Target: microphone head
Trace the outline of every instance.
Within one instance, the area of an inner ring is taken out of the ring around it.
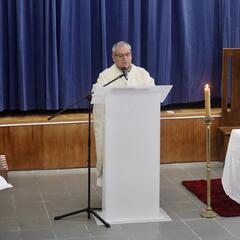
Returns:
[[[127,77],[128,73],[128,72],[126,68],[123,68],[122,71],[123,75],[126,80],[128,80],[128,75]]]

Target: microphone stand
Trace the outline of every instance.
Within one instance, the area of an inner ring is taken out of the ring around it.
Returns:
[[[54,217],[54,220],[58,220],[69,216],[84,212],[87,212],[88,216],[88,219],[90,219],[90,215],[92,214],[98,219],[108,228],[110,227],[110,224],[108,223],[95,212],[95,210],[101,210],[101,208],[91,208],[91,159],[91,101],[94,91],[92,91],[92,92],[85,96],[66,108],[63,109],[54,114],[47,119],[50,120],[54,118],[68,109],[73,106],[85,99],[89,100],[88,101],[88,204],[86,208],[72,212],[63,215],[57,216]],[[127,78],[126,77],[126,72],[123,72],[123,73],[109,82],[103,85],[102,87],[105,87],[109,85],[115,81],[123,77]]]

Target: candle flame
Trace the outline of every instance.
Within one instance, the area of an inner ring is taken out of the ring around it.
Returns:
[[[207,83],[205,86],[206,91],[208,88],[209,90],[209,85]]]

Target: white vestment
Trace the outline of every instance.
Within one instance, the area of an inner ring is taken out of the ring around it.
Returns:
[[[94,128],[97,161],[96,165],[97,173],[97,185],[102,187],[102,167],[104,156],[104,105],[100,104],[96,104],[93,108]],[[127,74],[127,80],[123,77],[113,82],[108,86],[114,87],[129,86],[155,86],[154,80],[145,69],[136,66],[132,64],[130,70]],[[122,72],[114,63],[111,67],[105,70],[100,74],[96,84],[93,85],[93,92],[97,85],[98,86],[102,86],[122,74]]]

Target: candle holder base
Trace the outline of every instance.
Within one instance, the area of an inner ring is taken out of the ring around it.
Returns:
[[[201,214],[200,212],[201,217],[208,218],[214,218],[218,215],[211,209],[205,209],[207,210],[202,210]]]

